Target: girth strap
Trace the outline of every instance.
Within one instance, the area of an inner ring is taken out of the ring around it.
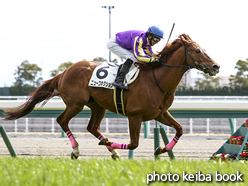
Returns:
[[[123,100],[123,89],[117,88],[115,88],[114,91],[114,103],[116,108],[117,114],[125,115]]]

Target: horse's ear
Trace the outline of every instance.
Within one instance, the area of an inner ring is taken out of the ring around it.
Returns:
[[[186,35],[186,37],[188,41],[188,42],[192,42],[192,40],[189,35]]]
[[[190,37],[189,36],[185,34],[182,34],[179,36],[181,40],[182,40],[185,45],[187,45],[192,41]]]

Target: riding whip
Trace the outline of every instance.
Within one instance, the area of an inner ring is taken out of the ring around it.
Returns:
[[[173,25],[168,39],[166,45],[166,47],[168,43],[172,33],[174,28],[175,23],[173,23]]]

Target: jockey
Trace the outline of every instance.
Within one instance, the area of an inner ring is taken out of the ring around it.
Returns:
[[[152,46],[159,42],[163,36],[163,30],[158,26],[154,25],[154,26],[149,27],[147,31],[146,32],[142,31],[133,30],[121,32],[117,33],[115,37],[110,39],[107,45],[108,49],[116,55],[120,57],[121,59],[125,59],[126,60],[123,65],[121,65],[118,71],[119,71],[116,78],[114,83],[113,84],[114,86],[119,88],[128,90],[129,88],[127,86],[123,85],[123,82],[125,78],[125,76],[128,72],[133,62],[139,62],[137,61],[146,62],[160,62],[160,58],[155,58],[152,50]]]

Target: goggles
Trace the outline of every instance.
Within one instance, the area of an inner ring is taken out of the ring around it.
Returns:
[[[158,42],[162,39],[161,38],[153,37],[153,41],[157,43]]]

